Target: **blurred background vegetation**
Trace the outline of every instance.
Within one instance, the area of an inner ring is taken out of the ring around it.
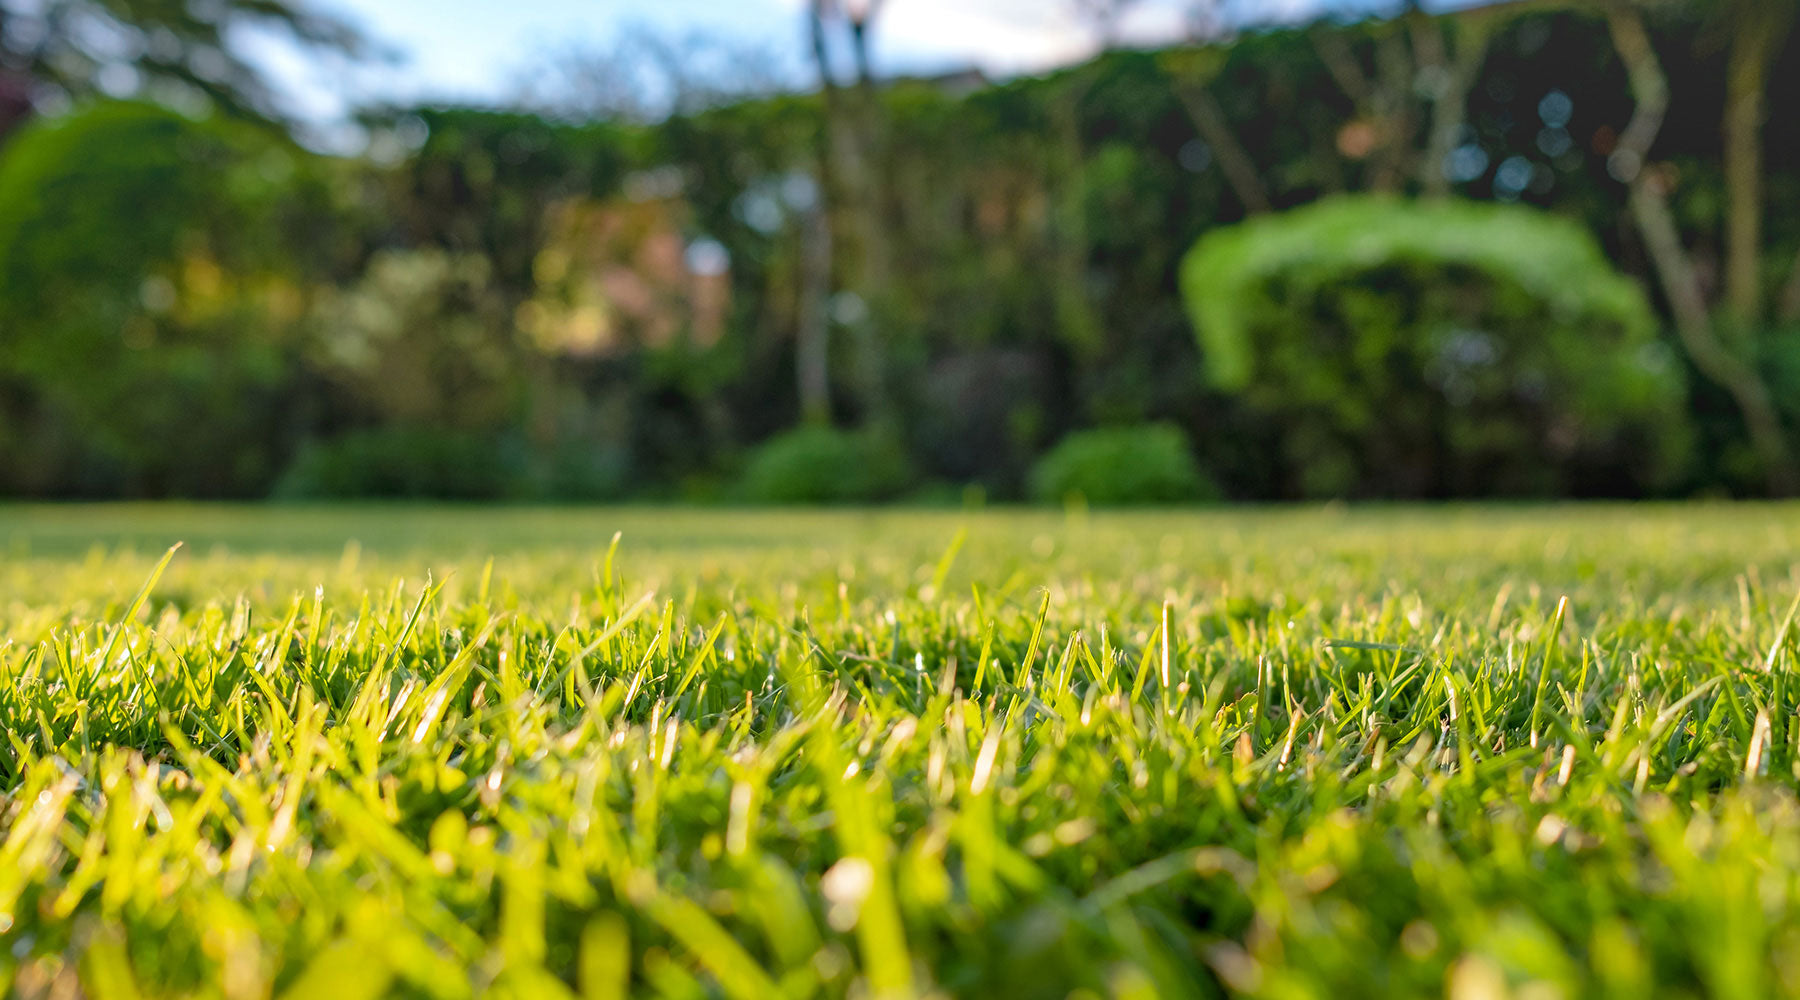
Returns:
[[[355,60],[374,47],[342,22],[274,0],[0,0],[0,497],[425,498],[523,501],[966,502],[970,499],[1164,503],[1220,499],[1785,495],[1800,489],[1800,136],[1772,100],[1800,90],[1793,0],[1527,0],[1433,13],[1409,3],[1365,17],[1268,26],[1197,0],[1189,39],[1155,50],[1105,45],[1095,58],[1038,77],[882,76],[867,57],[881,6],[812,0],[803,28],[820,72],[813,88],[772,88],[749,59],[730,74],[685,75],[672,42],[653,103],[596,57],[557,65],[556,87],[507,107],[364,107],[358,153],[317,153],[295,138],[260,74],[231,45],[236,20],[274,20],[308,45]],[[1099,38],[1126,3],[1087,0]]]

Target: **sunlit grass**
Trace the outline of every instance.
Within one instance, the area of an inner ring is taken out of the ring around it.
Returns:
[[[18,996],[803,996],[1603,996],[1800,994],[1800,737],[1793,620],[1800,507],[1317,509],[1186,514],[842,513],[0,507],[0,943],[0,976]]]

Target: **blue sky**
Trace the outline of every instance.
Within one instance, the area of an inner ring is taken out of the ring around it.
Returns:
[[[256,38],[249,43],[282,84],[296,113],[318,121],[331,120],[352,103],[386,100],[506,101],[519,95],[522,79],[552,54],[578,46],[605,52],[634,30],[675,38],[698,32],[768,51],[791,74],[805,74],[803,0],[321,0],[322,5],[341,12],[402,54],[395,65],[350,67],[306,61],[279,44]],[[877,61],[887,73],[976,65],[998,76],[1037,71],[1079,59],[1092,52],[1097,40],[1070,0],[888,0],[875,32]],[[1144,44],[1170,40],[1181,33],[1190,0],[1136,0],[1120,32],[1125,41]],[[1327,8],[1379,7],[1383,0],[1236,0],[1263,21],[1303,17]]]

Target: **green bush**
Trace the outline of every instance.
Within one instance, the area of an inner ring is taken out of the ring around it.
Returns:
[[[893,498],[911,483],[913,472],[903,448],[892,436],[877,430],[846,431],[827,427],[805,427],[778,434],[752,451],[740,485],[741,498],[756,503],[801,504],[851,503],[874,502]]]
[[[284,452],[297,335],[310,258],[298,234],[329,215],[323,181],[302,151],[247,124],[222,118],[195,119],[149,104],[110,101],[32,123],[8,139],[0,163],[0,377],[21,404],[10,419],[62,433],[55,455],[0,444],[0,490],[50,494],[244,496],[265,490]]]
[[[1240,397],[1273,431],[1288,493],[1311,496],[1558,495],[1655,491],[1679,476],[1691,446],[1681,369],[1657,337],[1655,322],[1640,287],[1614,271],[1590,236],[1570,221],[1525,207],[1346,196],[1209,233],[1183,262],[1183,290],[1213,384]]]
[[[387,249],[374,254],[354,282],[331,288],[313,307],[308,363],[364,411],[389,425],[450,428],[468,432],[501,428],[517,411],[525,389],[521,375],[523,354],[503,309],[489,261],[480,255],[425,249]]]
[[[1219,493],[1196,464],[1184,434],[1174,426],[1158,424],[1076,432],[1066,437],[1037,463],[1031,477],[1031,496],[1040,501],[1055,502],[1077,497],[1093,505],[1165,504],[1217,499]]]
[[[518,499],[529,490],[531,475],[521,451],[481,436],[416,428],[388,427],[352,432],[326,442],[305,445],[277,483],[275,497],[290,500],[339,499],[428,499],[483,500]]]

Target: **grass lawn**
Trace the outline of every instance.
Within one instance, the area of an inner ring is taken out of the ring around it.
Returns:
[[[1073,515],[1056,512],[805,513],[122,506],[0,508],[0,989],[22,997],[716,996],[1367,997],[1543,998],[1800,995],[1800,636],[1790,627],[1800,583],[1800,506],[1380,508]]]

